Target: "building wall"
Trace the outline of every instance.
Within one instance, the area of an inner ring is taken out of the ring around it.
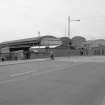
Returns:
[[[10,52],[10,48],[8,47],[4,47],[2,48],[1,49],[1,53],[9,53]]]
[[[89,56],[96,55],[105,55],[105,46],[100,46],[98,47],[86,48],[85,47],[82,51],[84,56],[85,55],[91,55]],[[80,51],[81,53],[81,50]]]
[[[41,52],[37,53],[33,52],[31,54],[31,59],[38,58],[48,58],[50,55],[50,51],[53,51],[55,56],[55,57],[59,57],[70,56],[80,55],[80,51],[78,50],[64,49],[57,49],[52,48],[44,50],[43,49],[41,50],[46,52]]]
[[[105,55],[105,46],[100,46],[98,47],[89,48],[79,49],[72,50],[69,48],[52,48],[42,49],[38,50],[41,52],[30,52],[30,58],[28,59],[46,58],[48,58],[50,55],[50,51],[53,51],[55,56],[58,57],[74,56],[78,55],[85,56],[102,55]],[[27,58],[25,56],[25,52],[21,50],[17,51],[14,51],[10,53],[3,53],[2,56],[3,56],[7,59],[5,60],[21,60]],[[81,53],[82,51],[82,55]]]
[[[96,47],[92,48],[93,55],[105,55],[105,47],[103,46],[99,46],[101,47]]]

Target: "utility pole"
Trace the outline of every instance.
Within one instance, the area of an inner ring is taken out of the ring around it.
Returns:
[[[40,39],[40,31],[38,31],[38,36]]]
[[[65,25],[65,38],[66,36],[66,23]]]
[[[40,31],[38,31],[38,36],[40,41]],[[40,48],[40,43],[39,45],[39,50]]]
[[[68,36],[70,39],[70,16],[68,16]]]
[[[68,16],[68,36],[70,39],[70,32],[71,34],[70,29],[70,23],[73,21],[80,21],[80,19],[72,20],[71,21],[70,16]]]

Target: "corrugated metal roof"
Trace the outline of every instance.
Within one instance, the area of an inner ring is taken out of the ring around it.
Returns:
[[[6,46],[19,44],[23,44],[28,42],[29,43],[36,41],[40,40],[39,39],[39,37],[32,37],[34,38],[29,38],[17,40],[9,41],[4,42],[0,43],[0,46]]]
[[[24,45],[28,45],[30,43],[37,43],[38,41],[43,39],[44,38],[49,38],[47,37],[52,38],[57,38],[51,35],[44,35],[46,36],[37,37],[27,38],[18,40],[8,41],[0,43],[0,47],[11,46],[22,45],[20,46]]]

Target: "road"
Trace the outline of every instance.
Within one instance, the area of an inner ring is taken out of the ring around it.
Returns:
[[[48,104],[49,105],[51,104],[56,105],[54,104],[61,105],[104,105],[105,91],[105,57],[73,57],[69,58],[56,58],[54,62],[48,59],[44,60],[36,60],[32,62],[31,60],[27,62],[22,63],[10,64],[1,64],[0,67],[0,104],[7,105],[31,105],[35,104],[44,105]]]

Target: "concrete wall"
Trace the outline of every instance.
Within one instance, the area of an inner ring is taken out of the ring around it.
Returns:
[[[55,56],[55,57],[59,57],[70,56],[80,55],[80,51],[78,50],[64,49],[51,49],[45,52],[35,53],[33,53],[35,52],[31,53],[31,59],[40,58],[46,58],[50,56],[50,51],[53,51]]]
[[[80,51],[78,50],[65,49],[56,49],[55,52],[55,56],[71,56],[80,55]]]
[[[101,47],[95,47],[91,49],[92,54],[95,55],[105,55],[105,47],[103,46],[99,46]]]

